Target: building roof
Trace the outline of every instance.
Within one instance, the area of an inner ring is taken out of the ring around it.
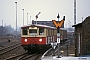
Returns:
[[[52,27],[56,27],[55,26],[52,21],[47,20],[49,21],[41,20],[43,21],[37,21],[32,20],[32,24],[36,24],[36,22],[38,23],[37,24],[50,26]],[[63,23],[62,28],[64,28],[64,24]]]
[[[77,25],[82,25],[82,23],[79,23],[74,25],[71,27],[79,26]]]

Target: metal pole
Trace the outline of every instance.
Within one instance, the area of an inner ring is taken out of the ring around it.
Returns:
[[[74,26],[76,23],[76,0],[74,0]],[[75,58],[77,56],[76,47],[76,42],[75,43]],[[74,35],[75,35],[75,27],[74,29]],[[76,40],[75,41],[75,36],[74,38],[75,42]]]
[[[15,2],[16,4],[16,39],[17,37],[17,2]]]
[[[38,15],[34,16],[36,17],[36,24],[37,26],[37,21]]]
[[[27,14],[27,26],[28,24],[28,12]]]
[[[56,58],[60,58],[60,48],[59,44],[61,43],[58,43],[58,57]],[[60,34],[59,31],[60,28],[58,26],[57,30],[57,34]],[[59,21],[59,17],[60,19],[59,12],[57,17],[58,19],[58,23]],[[58,42],[60,37],[60,35],[58,38]]]
[[[58,43],[58,58],[60,58],[60,43]],[[59,27],[57,30],[57,34],[61,34],[59,32]],[[59,37],[58,36],[58,38],[59,38]],[[59,39],[58,40],[59,42]]]
[[[55,56],[54,51],[54,35],[52,39],[53,39],[53,55],[51,56]]]
[[[31,23],[31,15],[30,17],[30,25]]]
[[[2,37],[3,35],[3,19],[2,21]]]
[[[68,45],[66,45],[67,47],[67,57],[68,55]]]
[[[37,24],[37,18],[36,20],[36,26]]]
[[[74,24],[76,24],[76,0],[74,0]]]
[[[23,11],[23,27],[24,25],[24,9],[22,9]]]
[[[55,56],[54,53],[54,41],[53,44],[53,48],[52,46],[53,50],[53,55],[51,56]]]
[[[83,21],[83,16],[82,18],[82,23]]]

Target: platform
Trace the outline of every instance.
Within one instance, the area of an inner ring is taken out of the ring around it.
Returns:
[[[90,57],[65,57],[57,58],[57,56],[46,56],[40,59],[43,60],[90,60]]]

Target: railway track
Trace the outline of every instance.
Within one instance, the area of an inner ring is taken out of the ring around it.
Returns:
[[[43,54],[39,54],[35,56],[34,59],[35,60],[41,60],[41,58]]]
[[[35,53],[36,54],[29,54],[27,52],[13,56],[10,57],[5,59],[6,60],[40,60],[42,55],[43,55],[44,52],[43,52],[39,54]]]
[[[30,55],[26,54],[26,55],[20,57],[16,60],[26,60],[35,56],[36,56],[36,54],[32,54]]]
[[[22,54],[21,53],[13,55],[10,56],[10,55],[8,57],[2,58],[0,58],[5,60],[40,60],[40,58],[44,52],[40,54],[28,54],[26,52]],[[4,55],[4,56],[8,56],[6,54],[11,54],[9,52],[11,52],[16,49],[15,48],[17,48],[22,45],[20,43],[14,44],[15,45],[7,46],[7,47],[3,48],[0,49],[0,56]],[[16,50],[17,51],[17,50]],[[15,52],[14,52],[15,53]],[[9,58],[8,57],[9,57]]]
[[[13,50],[18,47],[22,45],[20,43],[16,43],[16,44],[9,46],[5,47],[0,49],[0,55],[2,55],[12,50]]]
[[[19,54],[19,55],[7,58],[4,60],[29,60],[27,59],[32,60],[39,60],[37,59],[41,60],[40,59],[39,57],[43,54],[32,54],[22,53],[24,54]]]
[[[25,55],[27,55],[26,51],[25,53],[20,54],[15,56],[11,56],[11,57],[4,59],[7,60],[12,60],[16,59],[17,60],[17,58],[19,58]]]

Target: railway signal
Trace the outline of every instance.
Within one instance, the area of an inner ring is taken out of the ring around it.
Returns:
[[[56,20],[52,20],[52,21],[57,29],[57,38],[58,48],[58,58],[60,58],[60,51],[59,48],[60,49],[59,45],[60,41],[60,35],[59,30],[62,26],[65,20],[65,16],[64,15],[63,20],[59,21],[60,15],[59,17],[59,12],[57,18],[58,18],[58,22],[57,24]]]
[[[59,21],[58,23],[54,20],[52,20],[57,29],[60,28],[61,28],[62,24],[63,26],[64,20]]]
[[[59,42],[60,38],[60,35],[59,30],[62,26],[65,20],[65,16],[64,15],[63,20],[59,21],[59,17],[60,18],[58,13],[57,19],[58,17],[58,22],[57,24],[56,20],[52,20],[52,21],[57,29],[57,35],[58,39],[57,37],[57,43],[60,43],[60,40]]]
[[[42,12],[39,12],[36,16],[36,20],[38,17],[38,15]]]
[[[38,15],[42,12],[40,12],[35,16],[36,18],[36,23],[37,25],[37,21]]]

